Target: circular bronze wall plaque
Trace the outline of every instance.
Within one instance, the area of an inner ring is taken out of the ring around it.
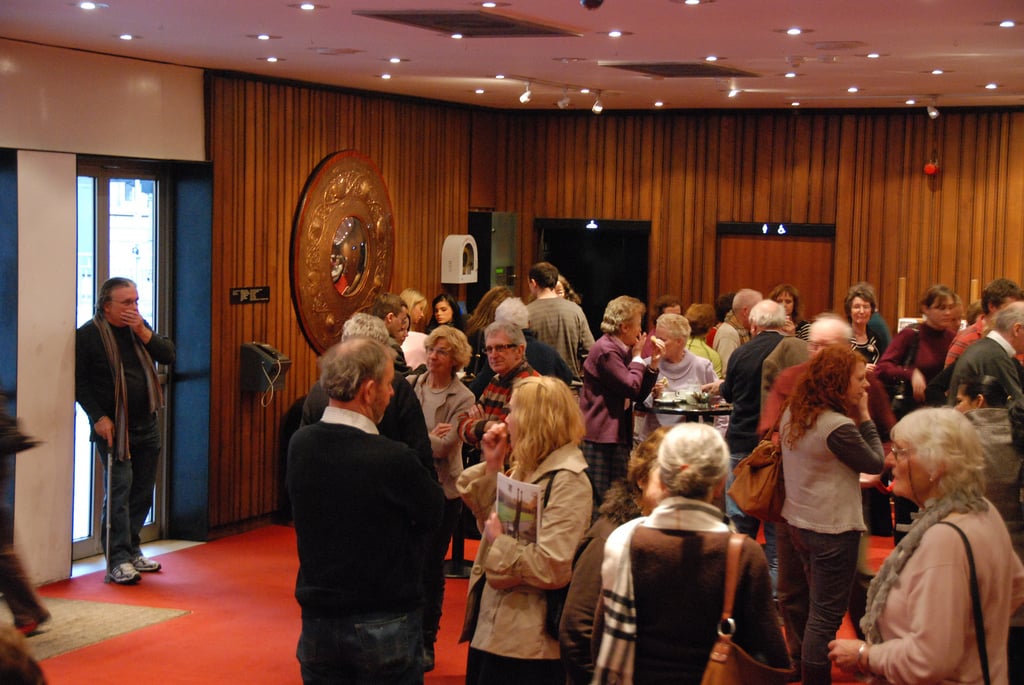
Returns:
[[[375,164],[359,152],[348,150],[328,155],[311,173],[300,198],[293,227],[290,265],[293,302],[303,333],[318,355],[340,340],[343,323],[354,313],[370,305],[377,294],[385,289],[390,282],[393,264],[393,214],[385,182]]]

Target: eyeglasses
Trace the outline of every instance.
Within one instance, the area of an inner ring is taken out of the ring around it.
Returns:
[[[451,350],[447,348],[430,347],[425,350],[427,354],[436,354],[443,357],[451,357]]]
[[[515,344],[499,344],[497,345],[490,345],[486,346],[483,350],[485,354],[489,355],[506,351],[520,347]]]
[[[893,446],[890,451],[897,461],[900,461],[908,458],[911,452],[914,451],[914,448],[900,448]]]

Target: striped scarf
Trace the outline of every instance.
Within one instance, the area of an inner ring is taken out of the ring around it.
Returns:
[[[128,436],[127,389],[120,351],[112,328],[102,312],[98,312],[93,319],[101,338],[106,356],[113,375],[115,408],[114,415],[114,441],[110,448],[113,455],[120,461],[131,459]],[[135,334],[131,332],[135,352],[145,374],[150,413],[154,413],[163,406],[163,394],[155,370],[154,362],[143,344]]]
[[[709,532],[729,532],[730,528],[720,510],[705,502],[676,496],[666,498],[650,515],[629,521],[613,531],[606,543],[602,569],[605,624],[592,683],[603,685],[630,685],[633,681],[633,672],[637,634],[635,598],[633,584],[630,549],[632,536],[639,525],[662,530],[687,530]]]

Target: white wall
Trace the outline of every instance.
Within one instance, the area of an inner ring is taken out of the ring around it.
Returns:
[[[43,444],[17,457],[15,496],[15,544],[34,582],[40,583],[66,578],[70,575],[74,443],[74,348],[77,258],[76,229],[77,153],[161,160],[205,161],[203,70],[125,59],[0,39],[0,147],[18,150],[18,413],[28,434],[43,440]]]
[[[0,147],[142,158],[205,161],[203,70],[155,63],[0,39]]]
[[[40,583],[70,576],[74,440],[74,340],[76,325],[76,158],[72,154],[21,151],[18,155],[18,413],[27,434],[43,441],[38,447],[17,456],[15,491],[15,545],[33,580]]]

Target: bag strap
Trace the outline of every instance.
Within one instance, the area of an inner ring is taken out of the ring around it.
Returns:
[[[709,661],[723,663],[727,661],[732,647],[732,636],[735,632],[735,622],[732,616],[735,594],[738,582],[740,553],[742,549],[744,534],[731,533],[726,552],[726,567],[722,613],[717,628],[717,637],[709,656]]]
[[[905,352],[902,365],[904,367],[908,367],[914,365],[919,344],[920,333],[919,329],[916,325],[912,325],[911,328],[914,332],[910,344]]]
[[[721,622],[731,621],[734,604],[735,594],[738,583],[739,567],[739,560],[745,535],[740,533],[731,533],[728,544],[726,558],[726,566],[723,605]]]
[[[950,521],[940,521],[939,523],[952,527],[960,536],[964,544],[970,571],[970,578],[972,605],[975,625],[976,638],[985,685],[991,685],[984,628],[983,617],[975,564],[971,546],[967,537],[960,527]]]

